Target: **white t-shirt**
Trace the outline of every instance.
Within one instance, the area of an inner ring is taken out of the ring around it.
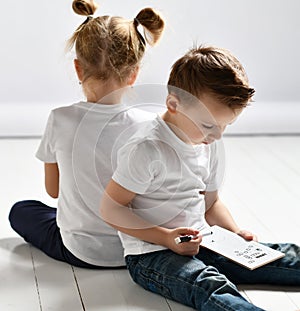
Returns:
[[[168,228],[189,227],[202,230],[208,227],[204,217],[205,211],[204,195],[199,192],[218,190],[217,165],[218,167],[217,147],[216,143],[209,145],[189,145],[180,140],[162,119],[158,117],[148,124],[131,138],[127,145],[120,149],[118,153],[118,166],[113,175],[113,180],[125,188],[138,194],[131,203],[132,211],[150,223]],[[120,232],[122,243],[125,250],[125,256],[146,253],[165,249],[165,247],[146,242]]]
[[[70,106],[54,109],[50,114],[45,132],[36,155],[42,161],[48,163],[57,163],[59,168],[59,193],[57,215],[57,223],[60,229],[63,242],[67,249],[78,258],[90,264],[101,266],[117,266],[124,265],[123,250],[117,231],[101,220],[99,211],[101,196],[116,166],[117,150],[124,145],[141,124],[147,120],[153,119],[155,115],[134,108],[130,108],[123,104],[111,105],[104,105],[81,102]]]

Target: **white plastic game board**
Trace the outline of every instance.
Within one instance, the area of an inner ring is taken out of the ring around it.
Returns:
[[[273,261],[283,257],[284,253],[280,252],[269,247],[254,241],[247,241],[238,235],[230,231],[225,229],[218,226],[211,226],[212,235],[204,236],[200,246],[207,248],[224,256],[251,270],[255,269]]]

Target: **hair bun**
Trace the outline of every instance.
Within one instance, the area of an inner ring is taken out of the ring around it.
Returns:
[[[161,36],[163,32],[165,24],[163,19],[160,14],[153,9],[151,8],[143,8],[137,15],[134,20],[134,23],[137,28],[138,23],[142,25],[143,26],[145,31],[144,32],[145,38],[148,44],[153,45],[157,43]]]
[[[87,16],[92,15],[94,14],[98,7],[97,3],[96,3],[92,0],[73,0],[72,7],[75,13],[81,15]]]

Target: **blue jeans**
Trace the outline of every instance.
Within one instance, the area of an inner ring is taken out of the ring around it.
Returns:
[[[286,253],[285,257],[267,265],[252,271],[236,264],[222,256],[205,249],[201,248],[198,254],[194,257],[182,256],[167,250],[138,255],[132,255],[126,256],[126,264],[133,280],[144,288],[148,290],[196,309],[205,311],[262,310],[244,299],[239,292],[234,284],[261,284],[300,285],[300,250],[298,246],[290,244],[267,244],[273,248],[280,250]]]
[[[92,265],[81,260],[76,257],[64,246],[60,232],[56,219],[56,208],[50,207],[39,201],[31,200],[24,201],[20,201],[13,205],[9,215],[9,220],[12,228],[27,242],[39,249],[52,258],[65,262],[77,267],[95,269],[100,269],[104,267]]]

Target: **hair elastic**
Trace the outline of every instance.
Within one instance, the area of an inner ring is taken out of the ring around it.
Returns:
[[[82,25],[87,24],[91,19],[92,21],[93,17],[89,15],[89,17],[88,15],[86,19],[82,24]]]
[[[144,36],[139,32],[138,27],[141,23],[139,21],[137,18],[134,18],[134,24],[136,31],[138,35],[138,36],[143,44],[144,45],[146,45],[146,42]]]

